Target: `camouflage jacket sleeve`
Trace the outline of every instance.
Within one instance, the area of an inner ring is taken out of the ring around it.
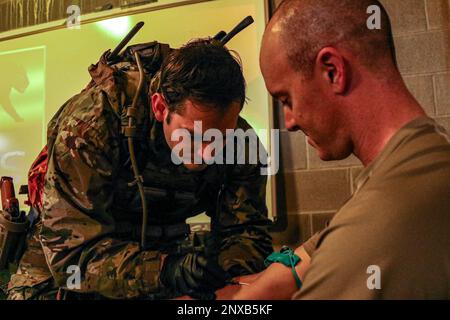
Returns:
[[[233,276],[256,273],[264,269],[264,259],[273,252],[272,241],[267,229],[271,222],[268,218],[266,202],[266,190],[267,176],[261,174],[261,166],[258,160],[258,164],[241,164],[234,165],[232,170],[227,175],[225,186],[221,196],[222,200],[216,215],[217,219],[212,219],[212,223],[217,224],[220,232],[221,245],[219,257],[219,264]],[[248,145],[246,145],[246,151],[248,156]],[[249,126],[245,123],[244,128]]]
[[[160,262],[159,253],[151,251],[140,251],[137,243],[124,241],[110,237],[115,227],[111,211],[115,177],[119,163],[119,129],[120,122],[117,114],[111,106],[106,93],[95,87],[72,98],[49,126],[49,160],[45,183],[44,206],[40,236],[46,259],[57,285],[66,288],[69,283],[71,288],[79,292],[94,292],[110,298],[129,298],[142,297],[159,290],[159,278]],[[79,269],[81,276],[81,282],[79,287],[72,281],[70,276]]]

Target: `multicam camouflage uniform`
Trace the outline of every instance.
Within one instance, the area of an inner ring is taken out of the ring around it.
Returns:
[[[121,132],[122,125],[126,124],[126,107],[131,104],[138,82],[138,72],[135,64],[123,62],[108,67],[104,55],[98,64],[89,68],[93,79],[88,87],[65,103],[50,122],[48,128],[48,143],[49,159],[45,185],[42,219],[36,228],[17,272],[9,282],[9,299],[54,299],[59,288],[67,289],[68,267],[74,265],[81,269],[81,288],[75,291],[81,295],[90,294],[102,298],[147,298],[172,297],[172,293],[160,283],[161,254],[178,250],[187,237],[179,234],[171,238],[166,230],[183,228],[186,219],[205,211],[212,219],[212,227],[220,238],[219,265],[233,276],[262,271],[264,258],[272,252],[271,239],[266,230],[269,223],[265,201],[266,177],[260,174],[260,165],[211,165],[202,172],[193,172],[172,163],[169,149],[163,137],[162,124],[153,119],[147,93],[141,94],[137,129],[141,138],[136,139],[137,156],[144,180],[145,192],[149,208],[148,249],[140,250],[139,245],[142,216],[141,204],[137,187],[128,185],[134,180],[125,139]],[[246,130],[250,126],[240,117],[237,126]]]

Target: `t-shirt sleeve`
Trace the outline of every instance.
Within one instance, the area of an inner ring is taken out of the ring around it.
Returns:
[[[302,245],[304,249],[309,256],[311,258],[315,250],[319,239],[321,234],[321,232],[317,232],[305,242]]]
[[[383,283],[377,283],[376,272],[386,268],[387,262],[380,246],[376,246],[381,242],[374,234],[380,234],[379,226],[372,226],[368,223],[333,223],[315,236],[305,244],[305,250],[309,253],[309,245],[314,244],[315,249],[309,269],[306,273],[302,288],[292,298],[297,299],[325,300],[332,299],[377,299],[381,293],[376,287]]]

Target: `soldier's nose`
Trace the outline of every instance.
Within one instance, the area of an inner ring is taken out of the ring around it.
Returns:
[[[296,123],[295,119],[292,114],[291,110],[287,108],[284,108],[285,124],[286,129],[289,131],[295,131],[299,130],[299,126]]]

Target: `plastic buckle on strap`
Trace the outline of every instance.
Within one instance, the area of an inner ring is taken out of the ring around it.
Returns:
[[[125,136],[128,137],[136,137],[137,135],[137,131],[136,127],[124,127],[123,130]]]

